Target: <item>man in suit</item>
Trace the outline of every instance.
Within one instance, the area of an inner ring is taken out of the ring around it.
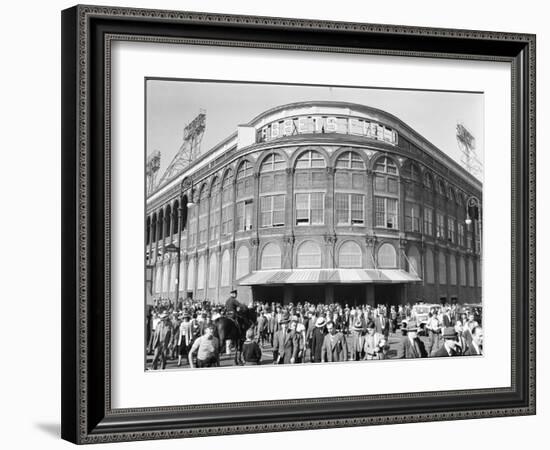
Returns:
[[[169,315],[164,311],[159,317],[160,321],[157,325],[153,336],[152,345],[154,352],[152,367],[153,370],[157,370],[159,361],[161,361],[161,369],[164,370],[166,366],[167,353],[172,337],[172,327]]]
[[[476,326],[472,331],[472,339],[471,343],[467,349],[463,354],[465,356],[474,356],[483,355],[483,330],[481,326]]]
[[[346,340],[344,336],[341,332],[338,332],[333,322],[327,322],[326,326],[328,333],[325,337],[323,343],[321,357],[321,362],[335,362],[346,361],[348,352]]]
[[[375,329],[376,333],[382,334],[386,339],[388,339],[389,333],[389,321],[387,317],[386,318],[386,313],[382,311],[380,311],[374,322],[375,326]]]
[[[326,323],[326,319],[323,317],[318,317],[315,323],[315,326],[312,332],[311,337],[311,350],[310,354],[311,362],[316,363],[320,363],[321,361],[322,349],[324,340],[326,333],[326,328],[325,330]]]
[[[275,333],[273,343],[273,360],[274,364],[295,364],[299,349],[299,343],[296,338],[295,332],[290,330],[288,326],[290,321],[290,316],[288,313],[284,313],[279,322],[280,329]]]
[[[453,326],[453,322],[451,317],[450,308],[448,307],[446,307],[443,314],[442,319],[443,328],[444,327],[451,327]]]
[[[350,340],[351,338],[350,347],[350,352],[349,359],[356,361],[362,360],[364,355],[364,348],[365,340],[364,331],[362,323],[359,318],[353,325],[351,329],[351,333]]]
[[[396,357],[401,359],[424,358],[428,356],[424,344],[417,335],[418,327],[415,321],[409,321],[403,330],[406,331],[406,336],[403,337],[399,347],[398,348]]]
[[[447,327],[443,329],[443,336],[444,342],[440,349],[430,355],[434,357],[438,357],[461,356],[461,350],[457,340],[457,333],[454,327]]]
[[[367,330],[367,334],[364,338],[364,346],[363,351],[365,360],[384,359],[387,352],[386,339],[383,334],[377,333],[375,330],[375,326],[374,322],[370,321],[366,326]]]

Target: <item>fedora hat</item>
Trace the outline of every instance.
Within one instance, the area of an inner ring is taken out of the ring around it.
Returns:
[[[326,319],[323,317],[319,317],[316,321],[315,327],[321,328],[325,326],[326,324]]]

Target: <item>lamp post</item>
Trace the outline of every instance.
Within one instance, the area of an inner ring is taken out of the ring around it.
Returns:
[[[182,232],[184,227],[183,222],[183,202],[185,189],[189,184],[189,180],[185,177],[180,184],[180,196],[178,208],[178,244],[177,246],[172,243],[165,247],[165,251],[171,253],[177,252],[177,262],[175,288],[175,305],[177,305],[179,296],[180,275],[181,257],[181,242]],[[191,179],[190,184],[190,199],[185,206],[189,209],[194,206],[193,197],[193,183]]]

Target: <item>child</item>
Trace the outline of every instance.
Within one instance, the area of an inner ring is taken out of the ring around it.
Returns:
[[[262,352],[259,345],[254,339],[254,329],[249,329],[246,333],[246,340],[243,345],[242,354],[244,360],[246,365],[259,365],[262,357]]]

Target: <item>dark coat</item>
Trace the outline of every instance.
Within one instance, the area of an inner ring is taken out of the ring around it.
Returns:
[[[294,331],[290,331],[281,329],[275,333],[273,341],[274,362],[281,356],[280,363],[285,364],[289,364],[291,359],[292,358],[296,359],[299,349],[299,339]]]
[[[314,327],[312,332],[311,349],[311,356],[313,362],[321,362],[322,350],[323,343],[326,332],[325,328]]]
[[[324,338],[321,357],[322,357],[322,361],[329,362],[333,362],[346,361],[348,356],[348,350],[346,340],[343,334],[338,332],[333,336],[332,340],[333,342],[331,344],[331,335],[327,334]]]
[[[460,351],[451,351],[451,355],[450,356],[446,349],[444,344],[438,350],[433,353],[432,354],[433,357],[443,357],[456,356],[460,356]]]
[[[375,331],[380,334],[382,334],[386,336],[388,336],[389,332],[389,322],[388,318],[384,317],[384,318],[377,316],[374,321],[375,325]],[[384,324],[382,324],[382,323],[382,318],[384,322]]]
[[[418,358],[424,358],[428,356],[427,352],[423,343],[419,338],[414,338],[419,350],[420,355],[416,352],[411,341],[408,336],[404,336],[401,342],[397,351],[397,358],[405,359]]]
[[[479,356],[483,354],[478,352],[477,352],[473,344],[470,344],[467,348],[462,354],[464,355],[462,356]]]

